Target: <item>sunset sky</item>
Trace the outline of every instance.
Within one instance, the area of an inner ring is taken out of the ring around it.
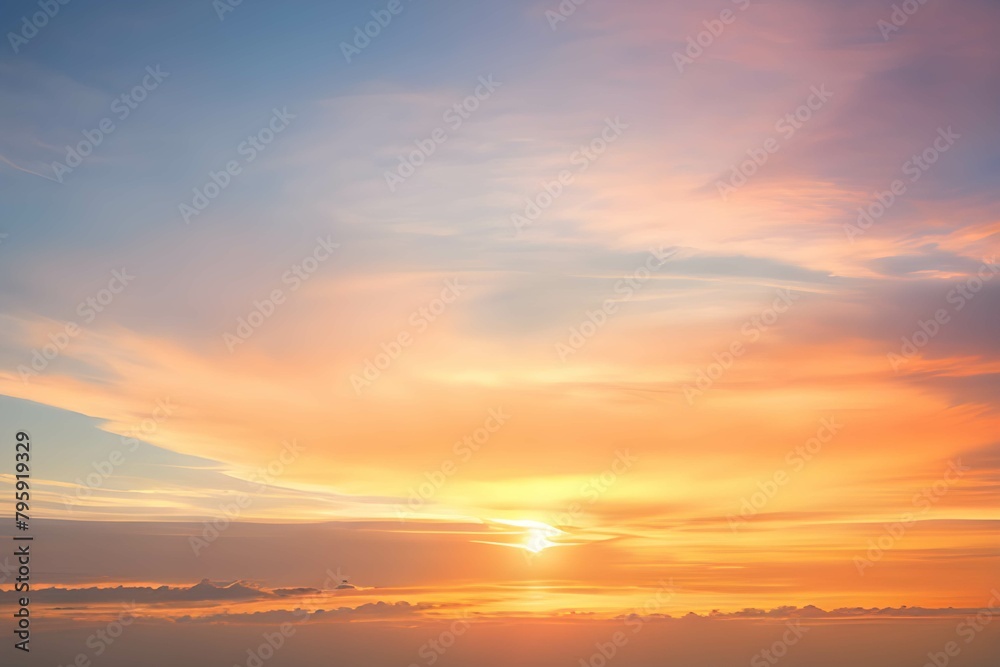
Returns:
[[[266,591],[323,585],[333,570],[357,586],[337,607],[405,603],[418,612],[555,617],[575,611],[610,618],[639,608],[669,581],[673,592],[653,611],[674,616],[784,607],[969,609],[985,606],[999,584],[1000,172],[1000,6],[990,0],[930,1],[908,15],[884,1],[743,0],[682,3],[635,0],[471,2],[113,2],[64,4],[28,39],[21,19],[39,10],[35,3],[9,2],[0,12],[8,43],[0,58],[0,195],[0,423],[33,439],[33,516],[44,535],[35,572],[57,607],[69,588],[249,584],[247,609],[292,609]],[[0,465],[0,490],[13,487],[12,453]],[[168,615],[216,613],[215,605],[189,610],[175,600]]]

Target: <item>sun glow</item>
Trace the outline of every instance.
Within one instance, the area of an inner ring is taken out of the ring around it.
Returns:
[[[529,520],[509,520],[495,519],[490,522],[516,529],[509,532],[522,537],[522,542],[483,542],[481,543],[518,548],[536,554],[548,548],[563,545],[551,540],[566,533],[564,531],[539,521]]]
[[[558,536],[564,532],[560,530],[546,525],[542,527],[533,527],[528,530],[523,548],[533,553],[539,553],[548,547],[558,546],[558,544],[550,540],[549,538]]]

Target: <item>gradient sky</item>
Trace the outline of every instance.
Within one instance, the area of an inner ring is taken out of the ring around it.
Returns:
[[[244,2],[219,18],[210,1],[69,3],[26,43],[0,54],[0,195],[0,422],[33,435],[37,517],[82,522],[96,535],[120,535],[112,522],[143,522],[144,529],[104,560],[55,560],[44,576],[53,585],[253,579],[272,586],[319,586],[326,567],[341,565],[364,585],[391,587],[401,600],[462,599],[466,589],[488,611],[628,610],[667,579],[679,586],[670,611],[734,611],[749,607],[977,607],[997,584],[1000,483],[1000,287],[998,249],[1000,6],[990,1],[929,2],[884,40],[878,21],[891,20],[891,2],[774,1],[676,3],[590,0],[553,24],[557,2],[410,2],[348,63],[342,46],[387,3]],[[237,516],[261,543],[295,534],[301,581],[273,562],[252,562],[227,533],[197,558],[185,541],[243,492],[253,499]],[[447,137],[412,175],[390,188],[385,174],[436,131]],[[53,165],[107,117],[115,126],[78,166],[60,176]],[[241,170],[197,216],[181,211],[232,160]],[[114,100],[143,82],[148,67],[167,76],[122,119]],[[676,57],[726,9],[733,20],[687,64]],[[278,289],[281,301],[244,342],[227,337]],[[245,140],[272,124],[276,109],[286,125],[248,162]],[[752,155],[768,159],[724,198],[718,186]],[[13,31],[36,5],[14,1],[0,10],[0,24]],[[507,587],[539,579],[552,583],[551,596],[537,601]],[[909,513],[915,519],[878,559],[869,550]],[[176,559],[156,558],[160,535],[181,536]],[[104,305],[99,303],[117,271],[134,277]],[[452,111],[478,89],[482,97],[459,123]],[[36,356],[68,330],[77,325],[51,361]],[[890,206],[859,227],[859,208],[877,212],[898,181]],[[129,568],[130,553],[148,553],[157,567]]]

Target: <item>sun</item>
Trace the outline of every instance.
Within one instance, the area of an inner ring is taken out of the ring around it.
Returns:
[[[536,554],[550,547],[559,546],[548,538],[556,537],[564,532],[548,525],[544,525],[529,527],[525,539],[523,548],[532,553]]]
[[[522,549],[536,555],[546,549],[557,546],[566,546],[564,542],[556,542],[551,539],[566,534],[564,531],[542,522],[533,520],[490,519],[489,523],[504,526],[503,531],[514,536],[521,536],[521,542],[503,542],[485,541],[481,543]]]

